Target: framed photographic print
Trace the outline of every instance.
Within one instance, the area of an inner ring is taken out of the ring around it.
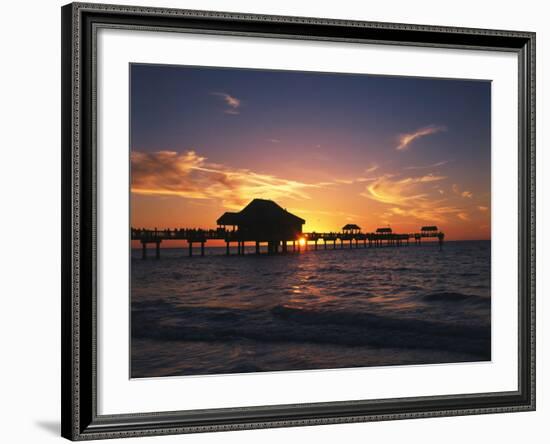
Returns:
[[[533,410],[535,406],[535,126],[535,34],[528,32],[489,30],[75,3],[62,7],[62,201],[63,205],[62,282],[62,436],[76,440]]]

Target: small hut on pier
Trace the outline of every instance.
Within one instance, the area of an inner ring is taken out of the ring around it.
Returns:
[[[388,227],[383,227],[385,228],[377,228],[376,233],[381,234],[390,234],[392,233],[392,229]]]
[[[421,235],[424,237],[436,237],[438,232],[438,227],[436,226],[425,226],[421,227]]]
[[[302,225],[305,224],[305,220],[287,211],[271,200],[259,199],[255,199],[239,212],[226,212],[217,220],[217,224],[222,228],[232,227],[233,230],[237,230],[239,239],[243,241],[258,241],[262,242],[296,240],[302,233]]]
[[[346,224],[346,225],[342,227],[342,232],[345,234],[356,234],[360,233],[361,229],[358,225],[354,224]]]
[[[217,219],[217,224],[219,227],[227,230],[229,226],[230,228],[231,226],[231,231],[235,231],[237,228],[239,224],[239,213],[231,212],[225,212],[221,217]]]

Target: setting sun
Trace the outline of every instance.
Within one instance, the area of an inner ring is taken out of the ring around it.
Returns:
[[[298,241],[300,246],[305,246],[306,244],[306,239],[302,237],[303,238],[298,239],[300,240]]]

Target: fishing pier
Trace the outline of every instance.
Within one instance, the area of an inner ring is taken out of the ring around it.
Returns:
[[[210,240],[220,240],[225,242],[225,255],[230,255],[232,246],[237,245],[237,255],[244,255],[247,243],[255,246],[254,254],[261,254],[262,246],[267,246],[267,254],[277,254],[298,253],[313,248],[316,252],[322,244],[323,250],[350,248],[348,249],[408,246],[412,240],[415,245],[421,245],[423,238],[436,238],[441,249],[445,235],[435,226],[423,226],[419,232],[402,234],[394,233],[391,228],[378,228],[375,232],[363,233],[360,227],[354,224],[347,224],[338,232],[318,233],[314,232],[306,233],[302,232],[304,220],[288,212],[271,200],[255,199],[238,213],[225,212],[217,221],[218,229],[179,228],[158,230],[131,228],[131,239],[141,243],[143,260],[147,257],[148,245],[155,245],[155,258],[160,258],[160,246],[162,242],[172,240],[187,241],[188,256],[193,256],[194,247],[200,246],[200,255],[205,256],[205,244]]]

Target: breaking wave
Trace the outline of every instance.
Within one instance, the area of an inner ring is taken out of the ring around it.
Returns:
[[[294,308],[283,305],[278,305],[267,311],[260,310],[212,307],[175,306],[165,303],[157,304],[137,303],[132,306],[132,337],[165,341],[203,341],[207,342],[248,340],[266,343],[303,343],[326,344],[350,347],[364,346],[388,348],[413,348],[443,350],[478,355],[490,353],[490,330],[484,327],[457,325],[442,322],[382,316],[371,314],[340,311],[322,311]]]

